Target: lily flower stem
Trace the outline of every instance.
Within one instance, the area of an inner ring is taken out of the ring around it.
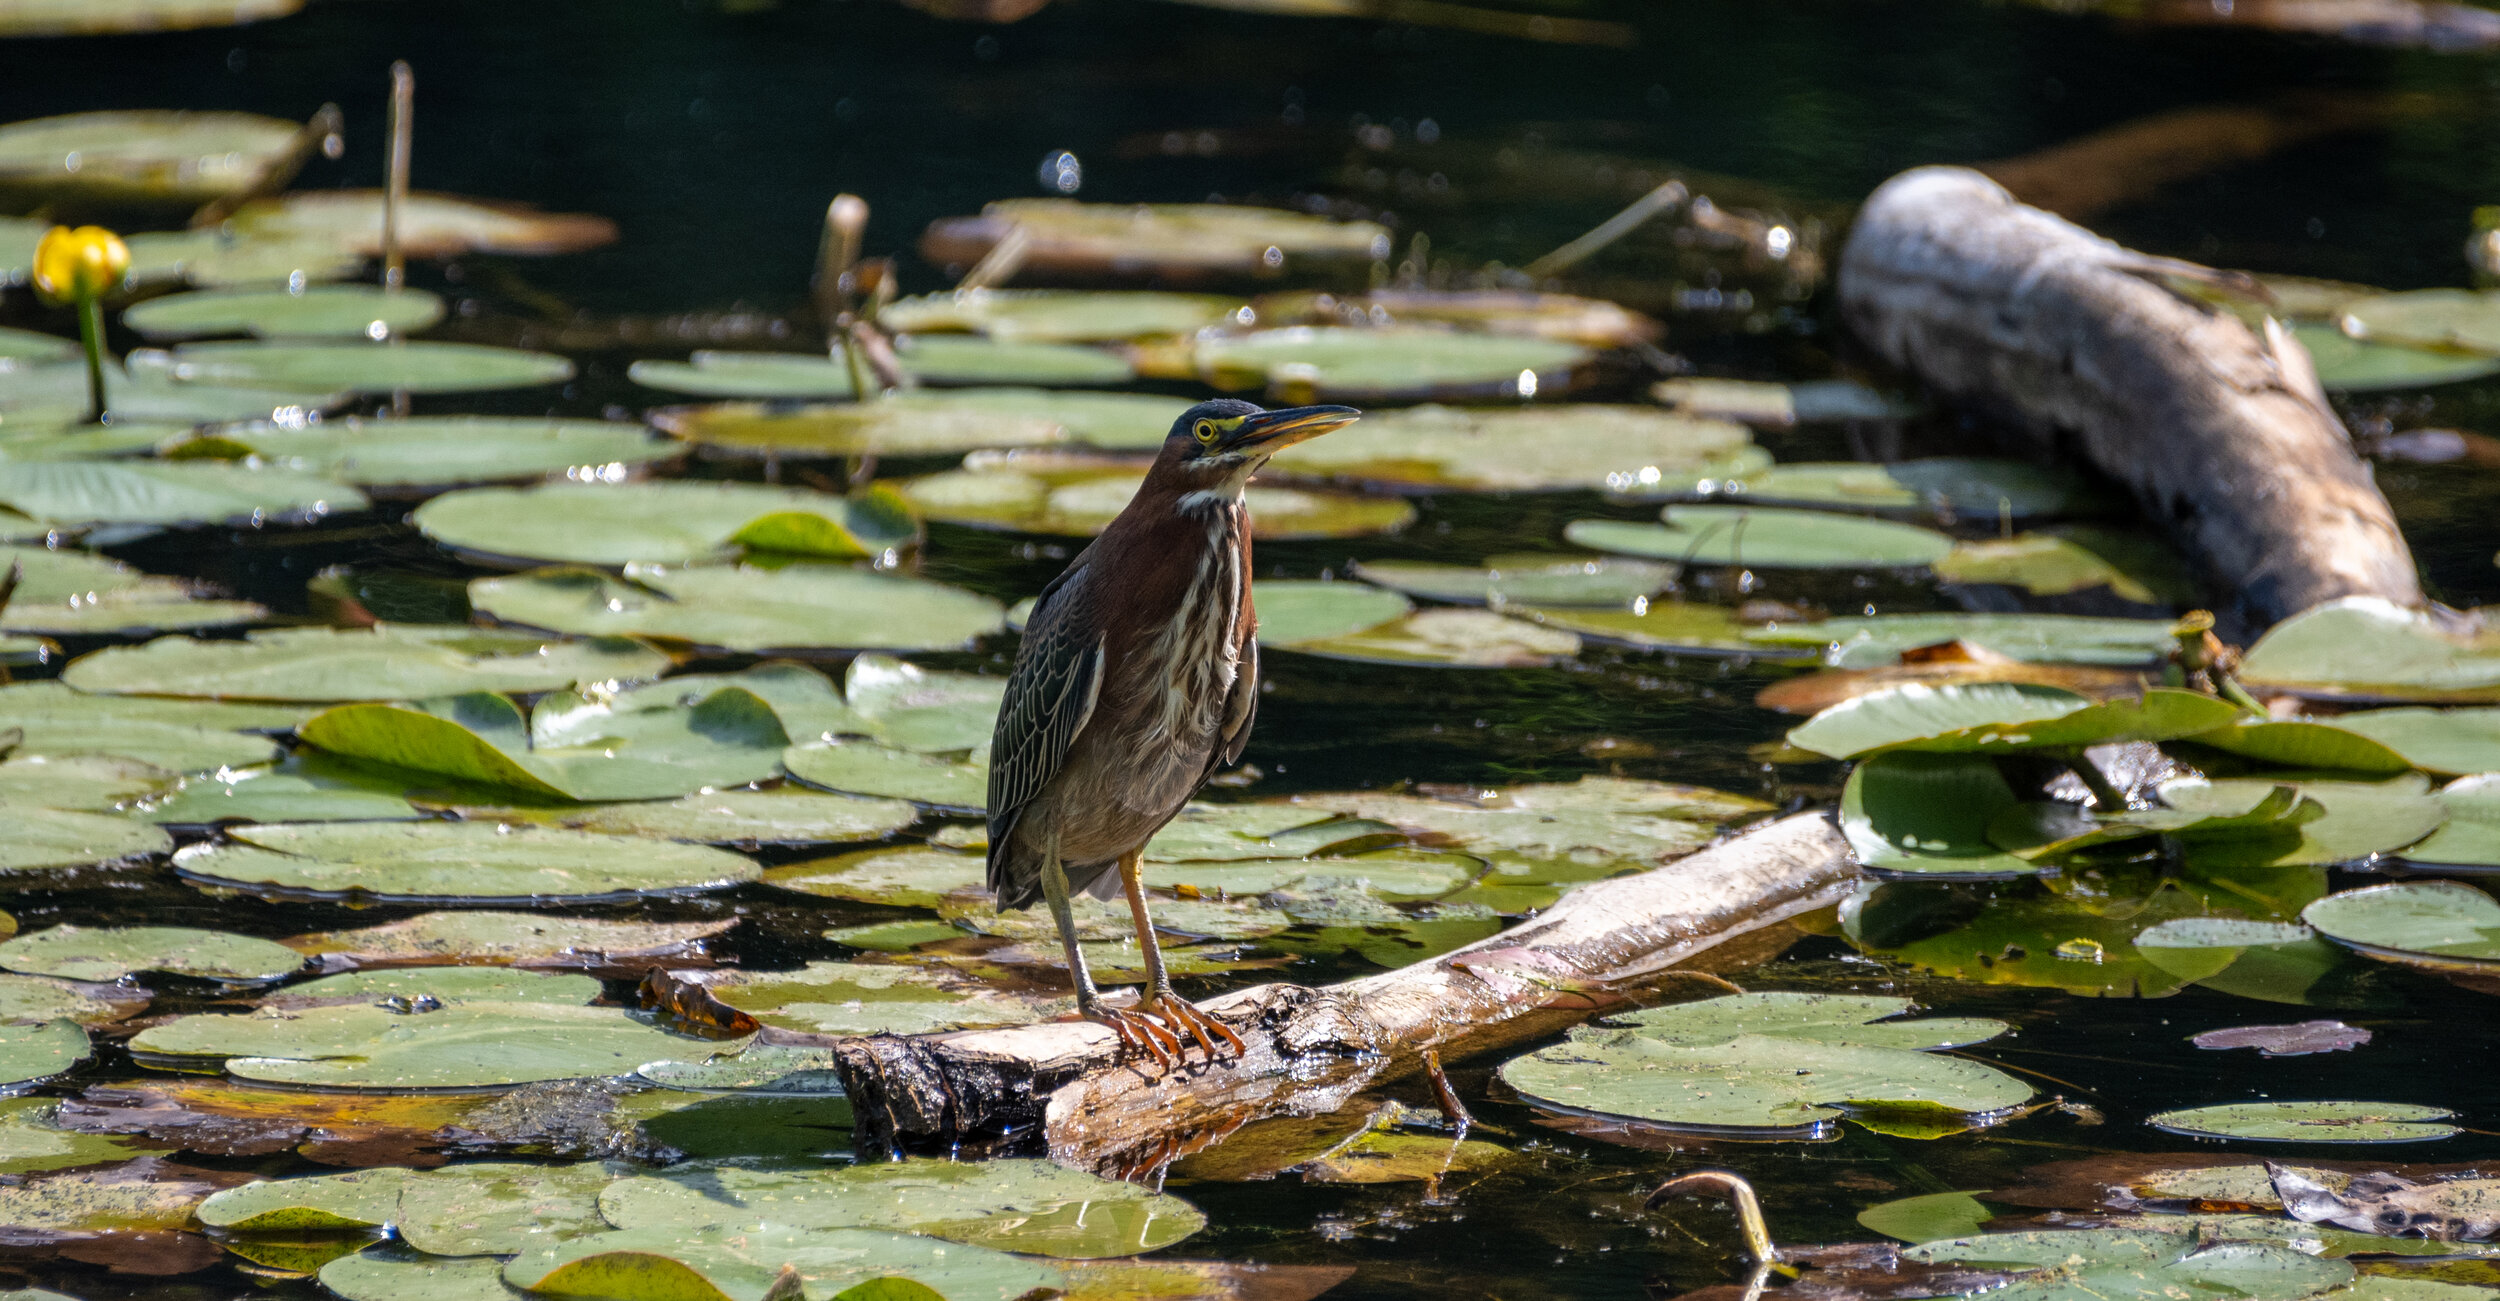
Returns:
[[[90,404],[87,423],[102,424],[107,414],[103,344],[103,317],[100,296],[90,294],[79,297],[78,308],[81,336],[87,367]]]
[[[2262,718],[2269,716],[2269,711],[2239,684],[2234,675],[2217,666],[2207,670],[2217,692],[2222,698]]]
[[[2095,807],[2104,812],[2123,812],[2127,806],[2126,796],[2114,786],[2083,749],[2075,748],[2065,752],[2061,757],[2093,796]]]

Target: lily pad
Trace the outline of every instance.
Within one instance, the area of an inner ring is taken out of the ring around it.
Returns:
[[[186,780],[178,792],[145,808],[147,821],[174,827],[209,827],[240,823],[413,820],[421,814],[399,795],[337,781],[323,781],[266,769],[225,769],[211,776]]]
[[[142,232],[126,237],[132,260],[126,279],[132,285],[178,283],[207,288],[235,287],[270,288],[343,280],[356,275],[367,261],[366,255],[319,238],[239,237],[228,227]]]
[[[936,334],[903,336],[897,340],[896,353],[904,369],[925,383],[965,385],[1034,385],[1078,387],[1125,384],[1136,377],[1136,369],[1124,355],[1111,350],[1068,344],[1000,340]]]
[[[0,1173],[17,1175],[69,1168],[119,1163],[163,1148],[147,1139],[85,1133],[62,1129],[54,1123],[58,1104],[53,1100],[27,1097],[0,1100]]]
[[[2138,933],[2133,941],[2137,954],[2154,966],[2177,970],[2207,987],[2240,997],[2304,1006],[2318,982],[2345,960],[2343,954],[2304,925],[2219,918],[2184,918],[2157,924]],[[2229,964],[2218,973],[2212,970],[2215,956],[2228,956]]]
[[[84,692],[306,702],[425,698],[483,691],[546,691],[583,683],[654,678],[668,667],[667,657],[647,646],[620,637],[568,642],[532,634],[453,626],[386,624],[366,629],[299,628],[258,631],[242,641],[207,641],[167,636],[136,647],[109,648],[75,661],[62,679]]]
[[[1879,1105],[1983,1116],[2013,1108],[2031,1096],[2031,1087],[1984,1064],[1923,1051],[1991,1037],[2004,1029],[2000,1022],[1962,1021],[1868,1024],[1910,1010],[1909,1000],[1837,995],[1747,994],[1636,1013],[1630,1029],[1575,1029],[1569,1042],[1504,1064],[1501,1079],[1539,1103],[1679,1128],[1821,1137],[1832,1134],[1847,1105]]]
[[[916,1034],[1020,1024],[1045,1019],[1069,1005],[1063,1000],[1004,992],[947,968],[814,962],[796,972],[748,972],[729,970],[692,976],[709,999],[774,1030],[804,1035]]]
[[[1527,554],[1489,557],[1480,567],[1394,560],[1357,562],[1354,575],[1369,582],[1414,596],[1470,604],[1552,606],[1626,607],[1645,605],[1675,577],[1673,566],[1630,559]]]
[[[1711,378],[1688,378],[1662,381],[1649,390],[1652,397],[1668,408],[1695,415],[1739,421],[1749,425],[1779,427],[1798,424],[1849,421],[1899,420],[1919,414],[1919,407],[1853,381],[1835,380],[1778,383]]]
[[[952,331],[980,334],[1001,341],[1068,343],[1083,342],[1108,343],[1159,335],[1187,334],[1218,325],[1243,324],[1254,318],[1245,301],[1218,295],[1139,291],[1004,290],[980,289],[902,299],[879,310],[879,324],[904,333]]]
[[[1345,636],[1273,644],[1282,649],[1329,658],[1371,663],[1483,668],[1539,668],[1578,654],[1582,646],[1577,634],[1484,610],[1436,608],[1414,612],[1403,619]]]
[[[681,1054],[699,1043],[655,1028],[645,1018],[621,1009],[538,1002],[451,1002],[433,1011],[402,1011],[367,1005],[311,1008],[280,1018],[209,1014],[189,1016],[152,1027],[132,1041],[132,1051],[180,1060],[225,1058],[225,1069],[236,1078],[327,1089],[384,1090],[505,1087],[534,1081],[624,1075],[643,1062]]]
[[[2376,782],[2305,780],[2292,784],[2303,798],[2320,806],[2321,813],[2291,817],[2282,825],[2233,836],[2203,838],[2181,844],[2186,863],[2202,870],[2358,862],[2417,842],[2437,828],[2447,815],[2440,803],[2429,795],[2427,780],[2414,773]],[[2275,783],[2261,779],[2173,779],[2157,788],[2164,803],[2187,814],[2226,814],[2249,807]]]
[[[1062,462],[1045,467],[1012,459],[987,460],[969,457],[966,468],[907,481],[898,486],[906,502],[927,518],[961,525],[1065,536],[1089,536],[1099,533],[1124,509],[1144,479],[1144,470],[1119,463]],[[1413,521],[1416,509],[1406,501],[1253,484],[1245,493],[1254,536],[1265,541],[1354,537],[1397,531]]]
[[[2442,774],[2472,774],[2500,770],[2500,708],[2453,709],[2400,708],[2353,712],[2334,717],[2332,726],[2383,745],[2411,766]]]
[[[2455,869],[2478,870],[2500,868],[2500,773],[2481,773],[2456,780],[2434,794],[2448,816],[2437,832],[2400,853],[2406,861]]]
[[[2163,1111],[2146,1118],[2154,1128],[2196,1137],[2256,1141],[2331,1143],[2391,1143],[2442,1139],[2460,1132],[2456,1126],[2444,1123],[2456,1114],[2440,1107],[2359,1101],[2267,1102],[2218,1105]]]
[[[628,378],[644,387],[703,397],[786,400],[856,397],[856,387],[849,367],[838,355],[697,351],[685,362],[641,360],[628,367]]]
[[[599,1196],[600,1211],[618,1228],[660,1230],[700,1223],[734,1224],[765,1220],[794,1229],[874,1228],[910,1232],[1002,1250],[1089,1260],[1159,1250],[1193,1235],[1207,1223],[1204,1215],[1177,1197],[1064,1167],[1048,1160],[1015,1158],[965,1163],[908,1157],[899,1161],[800,1171],[763,1171],[727,1166],[621,1179]]]
[[[246,334],[274,338],[348,338],[375,340],[422,331],[441,321],[445,307],[438,296],[419,289],[386,290],[363,285],[311,285],[300,289],[206,290],[157,297],[129,308],[123,318],[125,325],[152,339]]]
[[[904,952],[924,945],[961,938],[961,932],[948,923],[932,920],[908,920],[826,930],[821,938],[838,944],[874,952]]]
[[[1270,857],[1221,860],[1147,861],[1142,874],[1148,886],[1211,898],[1261,896],[1280,891],[1307,891],[1320,883],[1348,887],[1382,899],[1424,899],[1448,895],[1481,875],[1484,861],[1468,855],[1435,850],[1392,849],[1333,857]]]
[[[1159,446],[1186,402],[1154,395],[1009,387],[978,387],[949,391],[906,391],[869,401],[794,406],[783,402],[719,404],[665,409],[652,413],[653,422],[671,435],[712,447],[758,454],[801,456],[915,456],[1079,442],[1102,448],[1149,449]]]
[[[872,1279],[898,1277],[921,1283],[951,1301],[1011,1301],[1031,1291],[1060,1288],[1062,1276],[1042,1263],[996,1251],[923,1236],[860,1228],[794,1229],[767,1221],[753,1224],[625,1230],[590,1235],[522,1254],[505,1266],[505,1281],[541,1296],[610,1298],[614,1301],[666,1301],[691,1297],[715,1301],[778,1301],[787,1294],[772,1291],[787,1269],[800,1280],[796,1301],[830,1301],[850,1287]]]
[[[1988,836],[1991,820],[2016,806],[2016,795],[1989,756],[1973,754],[1940,754],[1905,751],[1876,754],[1854,767],[1842,792],[1839,823],[1860,864],[1880,876],[1900,875],[1973,880],[2002,879],[2037,873],[2037,865],[2000,849]]]
[[[304,955],[272,941],[229,933],[178,927],[86,927],[62,925],[0,941],[0,967],[13,972],[83,981],[110,982],[141,972],[154,971],[233,983],[259,983],[279,979],[303,967]]]
[[[397,234],[408,257],[446,260],[472,251],[521,255],[548,255],[580,251],[614,241],[617,233],[613,223],[590,214],[547,213],[522,204],[419,191],[403,197]],[[383,191],[306,189],[248,203],[236,210],[228,225],[241,236],[258,241],[316,242],[372,258],[382,257]]]
[[[64,1074],[92,1055],[87,1031],[74,1021],[61,1019],[38,1025],[0,1025],[0,1085],[18,1085]]]
[[[317,1278],[324,1288],[347,1301],[516,1301],[526,1295],[502,1282],[503,1260],[494,1257],[448,1258],[430,1256],[385,1245],[342,1256],[321,1265]]]
[[[1926,1243],[1901,1250],[1906,1261],[2034,1269],[1985,1293],[2020,1301],[2295,1301],[2353,1281],[2353,1267],[2345,1262],[2322,1260],[2285,1246],[2241,1241],[2206,1243],[2193,1234],[2114,1230],[2057,1230],[1988,1235]]]
[[[216,343],[183,345],[158,365],[176,382],[316,393],[463,393],[559,384],[574,377],[573,363],[553,354],[464,343],[394,341],[390,343]]]
[[[1911,1243],[1927,1242],[1979,1234],[1994,1216],[1971,1191],[1954,1191],[1911,1196],[1875,1205],[1857,1214],[1858,1223],[1873,1231]]]
[[[62,757],[30,754],[0,762],[0,804],[106,813],[173,787],[178,780],[173,774],[138,761],[97,756]]]
[[[297,427],[263,424],[224,428],[193,446],[231,446],[269,464],[375,489],[402,491],[448,485],[533,480],[554,475],[596,483],[621,477],[631,468],[677,455],[677,446],[651,437],[641,426],[610,421],[461,416],[369,420],[350,418]],[[182,456],[187,445],[175,444],[170,452]]]
[[[1354,480],[1402,488],[1474,491],[1596,490],[1625,495],[1663,495],[1690,491],[1702,482],[1761,470],[1771,462],[1744,427],[1723,421],[1696,419],[1646,407],[1576,404],[1556,407],[1462,408],[1432,405],[1368,414],[1362,422],[1283,451],[1270,464],[1273,473],[1324,479]]]
[[[2433,969],[2476,972],[2500,969],[2500,902],[2474,887],[2451,881],[2418,881],[2375,886],[2333,894],[2310,905],[2301,918],[2326,937],[2372,958]]]
[[[2406,609],[2375,597],[2348,597],[2308,609],[2277,624],[2247,650],[2240,675],[2256,689],[2285,689],[2313,695],[2425,699],[2500,698],[2500,632],[2484,628],[2478,620]]]
[[[2292,334],[2306,347],[2323,388],[2331,392],[2371,392],[2420,388],[2481,378],[2500,372],[2500,358],[2476,353],[2413,347],[2377,339],[2355,339],[2334,326],[2310,323],[2292,326]]]
[[[703,647],[745,652],[873,647],[898,650],[956,650],[1002,626],[999,605],[985,597],[919,578],[830,565],[798,564],[776,567],[632,563],[619,578],[586,569],[559,568],[471,581],[468,591],[471,607],[501,622],[582,635],[660,638]]]
[[[0,873],[77,867],[170,852],[173,842],[161,829],[148,823],[114,815],[44,807],[11,800],[0,804]]]
[[[755,879],[759,869],[741,855],[700,846],[614,837],[537,826],[431,821],[427,822],[269,824],[235,828],[229,834],[234,843],[192,846],[176,856],[176,868],[190,877],[222,883],[319,895],[410,902],[444,900],[506,903],[535,898],[607,899],[723,888]]]
[[[10,974],[0,977],[0,1022],[28,1026],[65,1018],[87,1026],[100,1026],[127,1019],[145,1009],[152,997],[150,991],[127,983],[97,984],[38,976]]]
[[[0,730],[18,730],[22,738],[12,755],[66,757],[93,756],[135,760],[169,772],[204,772],[265,763],[280,754],[278,744],[264,733],[289,730],[304,718],[304,710],[274,706],[86,694],[54,681],[0,686]]]
[[[895,846],[865,850],[768,868],[760,878],[765,885],[795,893],[904,907],[934,907],[951,894],[984,889],[985,857],[915,846]]]
[[[1400,830],[1384,822],[1322,814],[1286,806],[1262,804],[1211,804],[1192,802],[1152,837],[1143,851],[1149,861],[1169,862],[1277,859],[1354,854],[1401,843],[1406,838]]]
[[[742,549],[838,558],[875,557],[916,542],[917,526],[892,495],[878,492],[846,498],[808,490],[711,481],[646,481],[611,485],[554,484],[531,488],[473,488],[447,494],[422,505],[410,519],[425,535],[457,552],[512,567],[536,560],[615,567],[634,562],[665,564],[731,559]]]
[[[1959,584],[1995,584],[2017,587],[2035,596],[2059,596],[2103,587],[2118,598],[2143,605],[2193,600],[2194,589],[2176,558],[2155,542],[2106,528],[2074,527],[2022,533],[2006,539],[1963,541],[1931,567],[1940,581]]]
[[[1945,535],[1911,525],[1854,516],[1782,508],[1721,506],[1670,506],[1664,512],[1664,526],[1605,520],[1577,520],[1566,526],[1565,537],[1573,543],[1602,551],[1677,561],[1687,564],[1850,569],[1929,567],[1950,552],[1954,543]]]
[[[2345,332],[2359,339],[2420,347],[2441,348],[2500,355],[2500,293],[2451,289],[2427,289],[2369,296],[2346,304],[2339,323]]]
[[[261,1008],[289,1010],[321,1006],[376,1004],[392,999],[414,1001],[429,998],[439,1001],[536,1002],[585,1005],[602,997],[602,983],[584,975],[543,973],[496,966],[439,966],[348,972],[283,987],[259,1000]]]
[[[2125,741],[2164,741],[2210,731],[2243,716],[2237,707],[2209,696],[2174,688],[2148,687],[2140,698],[2097,702],[2074,692],[2022,683],[1974,683],[1936,687],[1914,684],[1880,690],[1830,707],[1788,733],[1791,744],[1836,758],[1850,758],[1885,749],[1994,753],[2090,746]]]
[[[681,922],[614,921],[523,912],[441,911],[364,928],[299,935],[284,942],[298,954],[320,958],[334,967],[452,964],[503,965],[542,968],[592,968],[632,962],[638,972],[657,959],[700,957],[702,941],[734,927],[738,919]]]
[[[211,1195],[196,1211],[200,1223],[211,1228],[244,1232],[313,1231],[376,1229],[391,1225],[397,1217],[400,1195],[416,1171],[385,1167],[341,1173],[255,1181]]]
[[[1850,462],[1788,462],[1719,482],[1717,494],[1769,504],[1913,512],[1939,517],[1990,520],[2107,513],[2116,501],[2071,471],[2012,460],[1942,457],[1881,464]]]
[[[604,835],[753,847],[842,843],[878,839],[912,825],[921,812],[908,802],[780,787],[772,789],[698,792],[675,800],[600,804],[578,809],[515,808],[466,810],[465,815],[473,820],[544,823]]]
[[[2024,662],[2134,666],[2151,664],[2177,645],[2170,621],[2021,613],[1908,613],[1887,615],[1855,616],[1768,625],[1745,632],[1746,641],[1763,646],[1824,647],[1825,662],[1839,668],[1869,668],[1895,663],[1906,650],[1960,640]]]
[[[151,110],[125,110],[81,113],[19,121],[0,127],[0,186],[47,196],[105,202],[148,202],[193,207],[249,187],[284,154],[301,128],[299,123],[249,113]],[[40,10],[16,18],[35,32],[8,31],[9,35],[144,29],[154,23],[114,21],[109,9],[71,17],[77,11],[55,12],[48,23]],[[195,19],[186,23],[178,10],[168,27],[207,25]],[[267,9],[269,15],[291,11],[291,6]]]
[[[2155,888],[2148,897],[2108,900],[2023,891],[1991,898],[1974,910],[1944,897],[1929,883],[1907,882],[1879,886],[1844,901],[1841,912],[1844,934],[1858,947],[1912,967],[1970,983],[2058,989],[2085,997],[2165,997],[2197,981],[2221,974],[2239,954],[2231,948],[2168,949],[2157,964],[2136,950],[2133,937],[2166,921],[2210,916],[2217,910],[2189,891],[2174,887]]]
[[[1503,613],[1590,640],[1670,653],[1706,656],[1745,656],[1771,661],[1808,659],[1810,653],[1754,642],[1735,611],[1724,606],[1668,600],[1639,601],[1634,608],[1615,610],[1504,605]]]
[[[363,510],[371,504],[361,492],[333,480],[273,467],[257,468],[203,461],[160,463],[0,460],[0,503],[22,515],[68,527],[125,524],[174,526],[232,522],[254,525],[282,521],[311,522],[329,515]],[[251,413],[266,419],[265,409]]]
[[[592,1161],[566,1164],[469,1163],[410,1173],[401,1188],[392,1224],[401,1240],[415,1250],[439,1256],[509,1255],[607,1229],[597,1204],[602,1190],[629,1172],[624,1164]]]
[[[985,206],[980,216],[942,219],[928,227],[919,248],[932,262],[970,267],[1013,230],[1023,242],[1021,265],[1045,273],[1185,280],[1209,278],[1277,278],[1306,265],[1355,265],[1388,258],[1392,240],[1386,228],[1370,222],[1342,221],[1280,209],[1216,204],[1087,204],[1065,199],[1033,198],[996,201]]]
[[[1359,583],[1271,580],[1253,583],[1252,598],[1258,621],[1256,632],[1262,645],[1282,646],[1353,635],[1400,619],[1414,608],[1402,596]]]
[[[1281,402],[1404,399],[1510,399],[1559,394],[1571,387],[1594,353],[1578,344],[1560,340],[1460,332],[1426,326],[1387,325],[1373,328],[1295,326],[1230,335],[1210,335],[1141,350],[1139,372],[1155,378],[1195,379],[1226,390],[1263,389]]]
[[[255,602],[199,599],[184,581],[144,574],[124,564],[87,552],[28,546],[0,546],[0,572],[17,565],[22,578],[0,614],[0,630],[60,635],[135,634],[251,622],[266,617],[267,609]]]
[[[1484,859],[1513,883],[1556,883],[1595,879],[1646,868],[1703,846],[1724,822],[1766,811],[1771,807],[1749,798],[1699,787],[1608,777],[1585,777],[1574,783],[1539,783],[1474,789],[1445,798],[1383,792],[1323,792],[1293,796],[1286,806],[1374,820],[1401,828],[1419,842],[1456,848]]]
[[[858,795],[889,797],[943,809],[978,811],[986,806],[988,774],[986,754],[977,761],[927,755],[865,741],[793,746],[782,754],[782,763],[791,778],[822,789]]]

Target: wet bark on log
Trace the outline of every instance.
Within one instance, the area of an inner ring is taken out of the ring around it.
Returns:
[[[1868,198],[1851,231],[1837,285],[1842,316],[1860,339],[1949,398],[2002,421],[2054,451],[2080,458],[2131,490],[2142,507],[2229,597],[2224,613],[2244,635],[2326,599],[2367,594],[2414,606],[2423,599],[2411,556],[2385,500],[2320,390],[2306,355],[2286,333],[2261,337],[2238,319],[2167,290],[2164,275],[2219,276],[2201,267],[2133,252],[2020,202],[1987,177],[1966,168],[1927,167],[1894,177]]]
[[[1230,1023],[1247,1043],[1245,1054],[1209,1065],[1196,1050],[1174,1071],[1119,1057],[1112,1031],[1086,1022],[1056,1022],[1005,1029],[851,1039],[836,1050],[865,1151],[967,1147],[1046,1152],[1066,1164],[1123,1174],[1149,1170],[1214,1143],[1251,1119],[1332,1111],[1353,1093],[1416,1071],[1427,1048],[1449,1060],[1540,1039],[1621,1000],[1606,990],[1637,987],[1708,951],[1763,932],[1794,938],[1785,921],[1837,902],[1858,878],[1856,863],[1826,814],[1801,814],[1758,827],[1708,849],[1647,872],[1579,886],[1541,916],[1486,940],[1411,966],[1326,988],[1269,985],[1238,991],[1201,1005]]]

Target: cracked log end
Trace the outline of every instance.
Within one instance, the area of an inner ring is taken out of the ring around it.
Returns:
[[[1425,1049],[1452,1059],[1540,1039],[1624,999],[1620,994],[1736,938],[1762,933],[1792,939],[1786,920],[1836,903],[1858,879],[1858,868],[1828,816],[1804,813],[1754,828],[1712,848],[1640,874],[1581,885],[1543,915],[1485,941],[1412,966],[1325,988],[1265,984],[1201,1004],[1235,1028],[1247,1045],[1242,1055],[1209,1063],[1196,1048],[1175,1070],[1121,1057],[1110,1029],[1079,1021],[919,1036],[876,1036],[846,1041],[835,1050],[857,1120],[859,1150],[1047,1151],[1062,1162],[1114,1174],[1144,1172],[1213,1144],[1252,1119],[1332,1111],[1353,1093],[1416,1070]]]

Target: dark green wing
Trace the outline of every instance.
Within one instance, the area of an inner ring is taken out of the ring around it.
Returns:
[[[1008,839],[1025,805],[1058,773],[1073,742],[1093,712],[1100,684],[1103,647],[1093,614],[1094,598],[1087,569],[1080,562],[1045,590],[1029,618],[994,732],[988,790],[989,866],[991,888],[1006,897],[1006,885],[998,879]]]

